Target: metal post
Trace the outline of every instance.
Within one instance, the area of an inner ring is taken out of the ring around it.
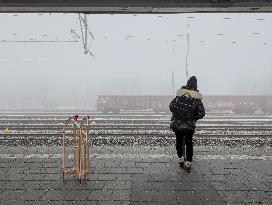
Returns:
[[[84,53],[87,54],[88,52],[87,40],[88,38],[88,25],[87,18],[87,14],[84,14],[84,21],[83,19],[84,24],[85,34],[84,49]]]
[[[186,77],[188,81],[189,77],[188,64],[189,59],[188,61],[190,49],[190,43],[189,45],[190,37],[189,30],[190,24],[188,24],[187,27],[187,47],[186,62]]]
[[[174,71],[172,71],[172,92],[173,98],[175,95],[175,86],[174,75]]]
[[[66,140],[65,131],[65,127],[63,130],[63,165],[62,163],[63,167],[62,166],[63,170],[63,181],[65,181],[66,177],[65,179],[66,173],[66,152],[67,154],[66,149]]]
[[[186,54],[186,79],[188,80],[189,79],[188,68],[188,54]]]

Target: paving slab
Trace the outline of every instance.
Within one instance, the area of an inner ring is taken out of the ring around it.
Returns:
[[[116,146],[101,147],[95,146],[91,148],[90,169],[91,173],[88,180],[81,184],[71,174],[66,181],[62,180],[61,165],[62,147],[21,147],[0,146],[0,204],[92,204],[96,205],[103,204],[119,205],[136,204],[192,204],[196,205],[246,204],[255,204],[270,205],[272,201],[272,153],[270,149],[233,148],[201,146],[196,146],[192,172],[188,173],[179,166],[173,146],[157,147],[140,146],[136,147]]]

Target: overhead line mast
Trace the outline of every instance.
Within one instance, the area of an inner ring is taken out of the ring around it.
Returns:
[[[79,13],[79,19],[81,30],[82,41],[83,43],[84,53],[86,54],[90,53],[89,54],[94,57],[94,54],[90,51],[91,43],[91,39],[89,45],[88,44],[88,37],[90,36],[93,41],[94,39],[94,37],[92,33],[89,29],[88,27],[87,14],[84,14],[83,18]],[[71,32],[73,32],[72,30]]]
[[[186,61],[186,67],[185,65],[186,73],[186,77],[188,81],[189,77],[188,64],[189,58],[188,60],[189,56],[190,48],[189,40],[190,42],[190,37],[189,30],[190,24],[188,24],[187,27],[187,46]]]

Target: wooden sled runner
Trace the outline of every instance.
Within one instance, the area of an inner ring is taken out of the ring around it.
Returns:
[[[70,117],[65,123],[63,131],[63,179],[65,182],[67,174],[72,174],[77,177],[80,183],[89,177],[89,145],[88,141],[89,137],[89,116],[84,117],[82,120],[79,120],[79,116],[75,115]]]

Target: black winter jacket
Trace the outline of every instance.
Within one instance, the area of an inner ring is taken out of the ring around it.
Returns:
[[[172,100],[169,106],[169,108],[172,113],[172,120],[175,118],[184,122],[186,122],[189,124],[193,124],[195,128],[195,125],[196,121],[203,118],[205,115],[205,109],[201,100],[203,98],[201,93],[197,91],[181,88],[182,89],[178,89],[176,93],[176,97]]]

